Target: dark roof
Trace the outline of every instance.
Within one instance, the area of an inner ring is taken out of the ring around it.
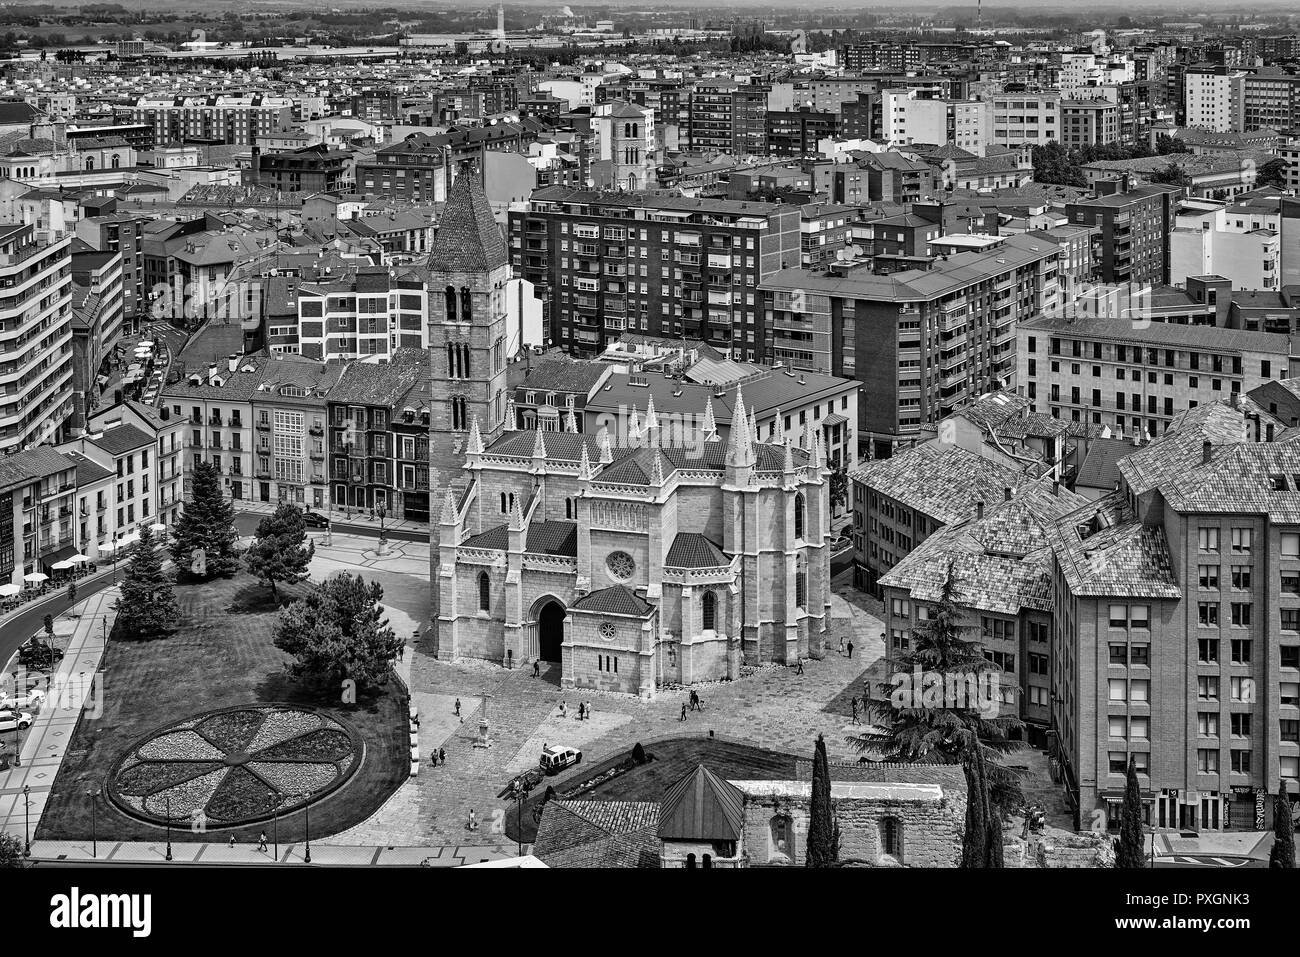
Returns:
[[[526,390],[563,392],[586,395],[612,367],[605,363],[576,360],[565,356],[547,357],[529,372],[518,388]]]
[[[509,541],[507,525],[503,524],[466,539],[461,543],[461,547],[496,550],[507,550]]]
[[[330,393],[329,399],[331,403],[396,407],[421,377],[430,374],[429,352],[422,350],[398,350],[391,362],[379,363],[356,361],[349,364]]]
[[[653,607],[624,585],[619,584],[595,591],[577,600],[572,606],[572,610],[637,617],[643,617],[652,611]]]
[[[1135,447],[1131,442],[1113,438],[1097,438],[1090,443],[1086,455],[1075,479],[1075,485],[1087,488],[1112,490],[1120,479],[1119,460],[1134,451]]]
[[[107,477],[111,477],[114,473],[86,457],[79,452],[69,451],[62,454],[76,463],[76,484],[80,489]]]
[[[0,489],[32,481],[58,473],[72,467],[72,463],[64,456],[52,448],[41,446],[33,449],[18,452],[0,457]]]
[[[89,439],[93,444],[114,456],[120,455],[144,446],[150,446],[153,438],[132,424],[123,424],[107,430],[102,435]]]
[[[661,799],[658,835],[661,840],[710,841],[738,841],[744,826],[743,795],[735,786],[719,777],[702,765],[698,766],[670,787]]]
[[[540,521],[532,524],[528,529],[526,541],[526,551],[531,553],[573,557],[577,557],[576,538],[577,523],[570,521]]]
[[[675,538],[664,563],[666,567],[687,568],[717,567],[730,564],[730,560],[716,544],[702,534],[691,532],[679,532]]]
[[[550,867],[658,867],[660,847],[656,832],[660,807],[653,802],[602,801],[581,800],[576,801],[552,800],[545,805],[533,847],[533,854]]]
[[[477,177],[463,172],[452,184],[437,231],[428,263],[429,269],[435,272],[468,273],[491,271],[505,265],[508,260],[505,244],[483,189]]]

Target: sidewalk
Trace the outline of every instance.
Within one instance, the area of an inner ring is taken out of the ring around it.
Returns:
[[[30,835],[36,828],[83,707],[97,709],[98,695],[103,693],[96,680],[105,645],[105,638],[115,618],[113,606],[119,595],[119,588],[110,587],[77,604],[56,625],[56,636],[67,639],[65,655],[51,679],[48,696],[27,732],[22,735],[21,765],[0,773],[0,828],[16,836]],[[25,799],[24,788],[30,789]]]
[[[346,525],[372,528],[378,533],[381,523],[377,515],[373,519],[367,509],[352,508],[350,517],[345,510],[340,508],[323,509],[313,508],[314,513],[325,515],[333,525]],[[398,530],[428,534],[430,529],[429,523],[394,518],[389,514],[381,524],[386,531]],[[248,500],[240,500],[235,503],[237,512],[253,514],[273,514],[281,502],[259,502]],[[309,531],[324,534],[322,529],[309,529]]]
[[[517,856],[517,844],[494,845],[403,847],[379,846],[346,846],[312,842],[310,865],[306,860],[306,847],[303,843],[279,844],[278,854],[268,832],[268,851],[260,852],[255,844],[238,844],[232,848],[226,843],[172,842],[172,863],[183,865],[228,866],[269,866],[274,864],[314,866],[411,866],[454,867],[483,862],[512,859]],[[165,839],[153,843],[101,841],[94,847],[90,841],[61,841],[45,840],[33,842],[30,853],[33,860],[65,863],[98,862],[120,865],[160,865],[166,863],[167,845]]]

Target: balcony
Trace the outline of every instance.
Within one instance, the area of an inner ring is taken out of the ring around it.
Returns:
[[[324,432],[323,427],[318,425],[314,425],[309,427],[308,431],[310,435],[318,437],[323,436]]]
[[[271,431],[271,423],[269,421],[259,421],[255,424],[255,428],[259,431]]]

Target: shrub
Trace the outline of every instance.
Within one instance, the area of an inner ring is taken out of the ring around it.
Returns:
[[[632,761],[638,766],[646,764],[647,758],[644,748],[641,743],[637,742],[632,750]]]

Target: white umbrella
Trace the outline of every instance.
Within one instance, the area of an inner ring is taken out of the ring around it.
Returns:
[[[90,561],[89,557],[83,554],[79,553],[71,556],[66,560],[72,565],[77,565],[86,563]]]
[[[56,570],[66,570],[73,567],[73,563],[67,560],[65,560],[54,563],[51,567]]]
[[[167,528],[167,525],[163,523],[156,523],[150,526],[150,530],[153,532],[158,533],[166,532]]]
[[[99,551],[104,554],[112,554],[119,546],[111,541],[100,543]]]
[[[12,597],[18,595],[21,591],[21,586],[11,583],[6,583],[4,584],[0,584],[0,596],[5,597]]]
[[[48,580],[49,576],[40,572],[34,572],[24,576],[24,581],[35,584],[38,584]]]

